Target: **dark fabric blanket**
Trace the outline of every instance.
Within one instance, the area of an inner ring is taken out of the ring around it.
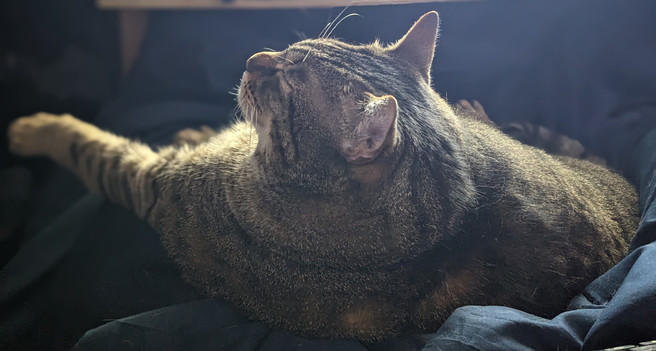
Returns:
[[[656,79],[656,3],[649,1],[586,1],[550,3],[497,1],[355,8],[363,17],[347,19],[333,34],[353,42],[372,41],[376,36],[388,42],[398,39],[415,19],[428,10],[438,9],[443,24],[434,69],[434,87],[451,101],[463,98],[480,100],[494,121],[529,120],[574,137],[626,175],[639,187],[643,218],[626,258],[573,299],[567,311],[548,321],[510,308],[495,306],[466,306],[456,310],[443,326],[434,333],[397,338],[368,346],[350,340],[302,338],[248,319],[225,301],[204,298],[181,280],[174,264],[167,258],[153,230],[126,211],[88,193],[65,171],[56,175],[30,223],[28,237],[20,252],[0,271],[0,349],[157,350],[517,350],[587,350],[656,339],[656,202]],[[141,56],[116,100],[105,108],[96,121],[100,126],[156,145],[168,143],[176,129],[204,125],[219,126],[229,123],[235,103],[230,92],[237,84],[247,56],[268,47],[279,50],[299,38],[299,31],[316,37],[331,15],[327,10],[304,11],[233,12],[154,12]]]

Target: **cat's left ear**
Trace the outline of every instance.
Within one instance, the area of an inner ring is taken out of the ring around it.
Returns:
[[[340,151],[348,162],[356,164],[366,163],[373,160],[389,145],[393,144],[397,138],[396,124],[398,112],[398,107],[396,99],[391,95],[386,95],[380,97],[369,95],[369,99],[364,108],[361,114],[361,118],[353,131],[341,141]]]
[[[439,16],[436,11],[432,11],[423,15],[398,42],[392,45],[389,49],[392,53],[399,56],[418,69],[420,74],[430,83],[430,71],[435,49],[439,25]]]

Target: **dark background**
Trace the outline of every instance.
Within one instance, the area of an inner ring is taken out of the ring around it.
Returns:
[[[116,95],[119,79],[118,23],[116,13],[98,11],[93,1],[79,0],[50,1],[46,0],[1,0],[0,5],[0,131],[0,218],[0,264],[4,264],[17,248],[22,237],[23,228],[33,201],[53,169],[53,165],[49,161],[20,159],[8,153],[6,130],[9,123],[15,118],[40,111],[59,113],[69,112],[86,120],[94,119],[102,105]]]

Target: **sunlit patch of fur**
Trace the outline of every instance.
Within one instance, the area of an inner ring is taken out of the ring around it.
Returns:
[[[249,152],[251,152],[253,147],[252,144],[253,139],[253,135],[257,121],[258,115],[257,107],[253,100],[253,92],[250,87],[250,83],[247,83],[246,90],[241,84],[237,88],[237,111],[240,118],[245,121],[249,122],[249,140],[248,144]]]

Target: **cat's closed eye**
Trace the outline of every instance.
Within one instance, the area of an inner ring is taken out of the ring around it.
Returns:
[[[292,80],[298,82],[303,83],[307,82],[309,78],[308,75],[307,69],[304,67],[290,67],[286,72],[286,76]]]
[[[358,95],[366,93],[364,92],[369,92],[372,90],[371,89],[360,81],[351,79],[353,80],[348,80],[348,82],[344,85],[343,90],[345,93],[350,95],[353,94],[358,94]]]

